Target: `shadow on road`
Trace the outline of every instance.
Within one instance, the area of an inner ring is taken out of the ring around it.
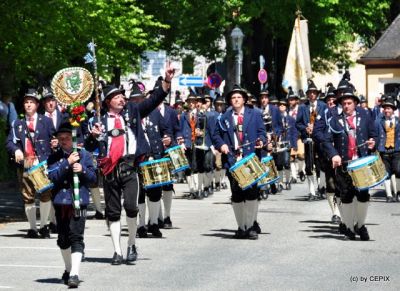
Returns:
[[[59,278],[47,278],[43,279],[40,279],[34,280],[39,283],[52,284],[59,284],[63,285],[64,284],[62,280]]]

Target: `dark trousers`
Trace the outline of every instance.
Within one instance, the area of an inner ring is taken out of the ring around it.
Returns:
[[[128,166],[120,167],[121,163],[115,167],[112,173],[104,177],[104,182],[105,210],[106,217],[110,221],[119,221],[120,219],[122,207],[121,202],[121,198],[124,197],[124,202],[123,206],[126,212],[126,215],[131,218],[137,217],[138,207],[139,187],[140,189],[139,179],[136,168],[132,166]]]
[[[290,169],[290,150],[286,150],[274,153],[273,154],[273,158],[278,171],[280,171],[284,169]]]
[[[319,148],[315,142],[306,142],[304,143],[305,151],[305,167],[306,175],[309,176],[313,175],[313,171],[315,168],[316,173],[316,177],[320,177],[321,165],[319,157]]]
[[[254,200],[258,199],[259,195],[259,191],[256,184],[248,189],[244,190],[240,187],[238,183],[233,177],[229,171],[228,171],[227,175],[230,183],[231,193],[232,191],[231,201],[235,203],[238,203],[243,202],[247,200]]]
[[[80,217],[74,217],[74,210],[72,205],[54,205],[58,234],[57,245],[62,249],[66,249],[71,247],[71,253],[78,252],[83,253],[85,247],[84,240],[84,233],[86,218],[86,206],[81,206],[81,213]]]
[[[336,181],[335,185],[337,190],[340,195],[341,203],[351,203],[356,196],[359,202],[369,202],[370,196],[368,190],[359,191],[354,187],[353,182],[350,175],[348,174],[346,166],[341,166],[336,169]]]
[[[400,152],[386,153],[381,152],[380,155],[385,166],[386,170],[388,173],[388,180],[394,173],[396,177],[396,178],[400,178]]]

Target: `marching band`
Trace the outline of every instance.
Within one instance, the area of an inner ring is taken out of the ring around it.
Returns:
[[[198,94],[192,91],[184,101],[178,96],[173,107],[163,102],[169,92],[174,69],[169,66],[152,91],[147,92],[140,82],[132,82],[128,99],[121,89],[111,85],[102,86],[103,110],[102,115],[92,112],[93,106],[86,108],[92,116],[78,127],[77,142],[80,151],[72,151],[72,133],[69,113],[62,113],[51,88],[45,87],[40,94],[34,89],[29,89],[24,96],[24,117],[13,123],[6,144],[7,151],[18,166],[18,176],[22,186],[21,191],[30,228],[27,233],[26,238],[50,238],[50,231],[58,234],[58,243],[66,266],[62,281],[71,287],[79,287],[79,265],[84,253],[83,236],[90,193],[96,209],[96,218],[103,219],[100,201],[100,186],[104,192],[106,220],[113,245],[112,265],[135,264],[138,257],[135,237],[162,237],[161,228],[172,228],[171,211],[175,180],[188,183],[188,199],[203,199],[226,187],[225,176],[229,182],[232,208],[237,224],[234,239],[257,239],[261,229],[257,221],[259,200],[284,190],[291,190],[294,184],[307,180],[308,186],[307,201],[313,201],[326,198],[331,210],[331,223],[340,225],[338,229],[345,239],[366,241],[370,239],[366,224],[370,198],[369,189],[379,184],[384,183],[387,203],[399,201],[396,184],[400,176],[400,134],[399,113],[396,95],[383,96],[379,105],[371,111],[365,105],[365,97],[359,97],[346,73],[336,88],[330,83],[326,85],[327,90],[323,95],[313,81],[309,80],[306,94],[289,89],[287,95],[278,99],[267,90],[261,90],[258,102],[248,91],[236,85],[223,96],[212,97],[205,90]],[[125,260],[121,245],[121,207],[125,209],[129,236]],[[73,201],[75,177],[79,180],[80,207],[78,216]],[[36,228],[35,194],[40,194],[40,230]],[[44,115],[37,113],[41,102],[44,108]],[[373,170],[373,177],[367,177],[369,168]],[[146,203],[149,218],[146,223]]]

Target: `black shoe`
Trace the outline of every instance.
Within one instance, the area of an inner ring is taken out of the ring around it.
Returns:
[[[104,217],[103,213],[96,210],[96,212],[94,216],[95,219],[100,220],[104,219]]]
[[[51,233],[56,234],[58,233],[57,226],[57,225],[51,222],[50,222],[48,226]]]
[[[222,182],[221,185],[222,189],[227,189],[228,187],[226,183],[227,182]]]
[[[63,274],[61,279],[65,285],[68,285],[68,281],[70,276],[70,273],[65,270]]]
[[[346,239],[351,240],[356,240],[355,233],[348,228],[347,228],[344,234]]]
[[[118,255],[115,251],[112,259],[111,264],[112,265],[121,265],[123,261],[123,257],[122,255]]]
[[[83,250],[82,255],[81,262],[84,262],[86,258],[85,256],[85,252]]]
[[[208,192],[208,194],[209,196],[214,194],[214,192],[213,187],[209,187]]]
[[[207,187],[203,189],[205,190],[201,192],[203,193],[203,196],[205,198],[207,198],[209,194],[209,188]]]
[[[148,237],[147,232],[147,228],[146,230],[145,226],[142,226],[138,228],[137,231],[137,236],[140,238],[146,238]]]
[[[259,223],[256,221],[255,220],[252,227],[254,231],[256,231],[257,234],[260,234],[261,233],[261,229]]]
[[[170,219],[170,217],[166,217],[164,220],[164,228],[167,229],[171,229],[172,227],[172,223]]]
[[[39,230],[40,237],[46,239],[46,238],[50,238],[50,232],[48,227],[47,225],[45,226]]]
[[[204,198],[204,191],[197,191],[195,195],[197,200],[198,198],[200,200]]]
[[[360,236],[360,240],[365,241],[371,240],[370,239],[369,234],[367,229],[364,224],[361,228],[357,229],[356,233]]]
[[[341,234],[345,234],[347,229],[346,225],[344,223],[340,223],[338,227],[338,233]]]
[[[71,288],[77,288],[79,285],[80,281],[78,275],[74,275],[72,276],[68,279],[68,283],[67,285]]]
[[[275,195],[278,191],[276,184],[271,184],[270,186],[271,190],[271,194]]]
[[[252,228],[250,228],[246,231],[247,233],[247,238],[251,240],[256,240],[258,239],[258,235],[256,231],[251,227]]]
[[[306,178],[306,177],[303,171],[300,171],[299,174],[300,181],[304,182]]]
[[[127,251],[126,264],[129,265],[133,265],[135,261],[136,261],[138,256],[135,245],[133,245],[129,247],[128,246]]]
[[[164,220],[158,218],[158,225],[159,229],[161,229],[165,228]]]
[[[280,182],[277,187],[277,192],[280,193],[283,191],[283,186]]]
[[[162,237],[162,233],[161,233],[157,224],[153,224],[149,226],[148,231],[150,233],[155,237],[160,238]]]
[[[331,222],[334,224],[340,224],[341,222],[341,218],[337,215],[333,215],[331,219]]]
[[[39,238],[38,232],[36,230],[30,229],[29,229],[26,236],[24,237],[29,238],[31,238],[36,239],[34,238]]]
[[[326,191],[325,187],[321,187],[323,188],[318,188],[318,194],[321,200],[322,199],[326,199]]]
[[[220,191],[221,189],[220,183],[216,182],[218,183],[215,183],[215,191]]]
[[[296,184],[297,183],[297,179],[292,177],[290,181],[291,184]]]
[[[240,228],[238,228],[238,229],[235,233],[233,237],[233,238],[238,239],[243,239],[247,238],[247,233]]]

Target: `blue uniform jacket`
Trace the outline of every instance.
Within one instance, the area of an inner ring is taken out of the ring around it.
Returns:
[[[52,151],[50,142],[55,133],[55,129],[51,119],[45,116],[38,114],[35,131],[35,137],[33,138],[35,151],[36,151],[39,162],[45,161],[51,153]],[[12,127],[8,136],[6,144],[6,148],[10,156],[14,156],[16,150],[18,149],[25,153],[25,139],[27,136],[27,127],[25,119],[16,119]]]
[[[329,159],[338,154],[344,161],[348,161],[349,157],[347,156],[348,148],[348,135],[345,129],[345,120],[343,112],[339,114],[332,109],[332,118],[329,119],[328,125],[329,129],[324,133],[326,134],[324,146],[325,151]],[[356,108],[356,117],[355,121],[356,125],[356,144],[361,145],[371,138],[377,140],[377,133],[375,125],[374,127],[374,122],[369,114],[364,110],[360,108]],[[369,151],[367,145],[358,147],[358,156],[361,157],[369,155]]]
[[[229,148],[229,152],[228,155],[222,155],[222,160],[225,168],[228,169],[236,163],[235,150],[235,127],[232,108],[229,108],[221,117],[218,121],[213,136],[213,143],[215,148],[219,150],[223,144],[227,144]],[[266,132],[261,112],[245,106],[243,130],[244,136],[243,144],[252,143],[243,147],[243,157],[255,152],[255,140],[260,139],[265,145],[266,139]]]
[[[172,133],[166,123],[160,112],[156,109],[151,112],[148,116],[149,122],[147,125],[145,122],[145,127],[149,141],[150,146],[150,150],[149,154],[157,156],[157,158],[161,158],[161,156],[164,150],[164,146],[162,142],[162,138],[166,135],[172,137]]]
[[[304,140],[309,137],[308,136],[306,132],[306,129],[309,122],[310,124],[310,102],[308,101],[305,103],[300,105],[298,111],[298,113],[296,121],[296,127],[300,135],[302,140]],[[321,119],[324,114],[324,112],[327,107],[325,103],[321,101],[318,100],[317,103],[317,109],[316,107],[317,114],[315,122],[316,122],[320,119]]]
[[[150,147],[145,138],[141,122],[141,119],[149,115],[164,99],[167,95],[160,86],[156,91],[154,91],[150,98],[146,99],[140,103],[135,103],[129,102],[126,107],[121,113],[125,120],[127,126],[132,130],[137,142],[135,156],[137,157],[150,152]],[[99,158],[104,157],[108,155],[107,148],[108,150],[108,139],[106,135],[104,139],[96,139],[91,135],[89,135],[85,142],[85,148],[92,152],[97,148],[99,148]],[[101,122],[104,127],[104,134],[108,133],[107,124],[107,113],[101,117]],[[98,122],[96,116],[92,121],[92,123]]]
[[[279,109],[274,105],[270,104],[268,104],[272,120],[272,129],[274,134],[278,136],[282,133],[283,129],[283,127],[282,123]],[[264,111],[264,109],[255,108],[255,110],[261,110],[261,113],[265,112]]]
[[[213,144],[211,135],[215,130],[215,128],[217,116],[216,114],[209,112],[204,113],[201,113],[197,114],[196,124],[196,128],[199,128],[199,118],[203,118],[205,116],[206,121],[205,144],[205,145],[209,147]],[[191,141],[192,131],[190,125],[190,113],[188,112],[184,112],[181,116],[180,123],[181,133],[184,140],[185,145],[188,149],[192,147],[192,139]],[[199,117],[199,114],[203,114],[203,117]]]
[[[52,200],[55,205],[73,205],[73,173],[72,168],[67,159],[70,154],[65,154],[63,150],[60,149],[49,156],[48,163],[48,177],[53,182],[54,186],[52,190]],[[90,153],[83,149],[79,151],[80,159],[79,163],[82,165],[82,172],[78,174],[79,179],[80,199],[80,205],[89,205],[89,186],[95,183],[97,178]]]
[[[379,152],[385,152],[386,135],[385,124],[385,118],[383,115],[377,120],[376,121],[376,125],[378,132],[378,141],[377,148]],[[400,126],[399,119],[396,115],[395,120],[395,151],[400,151]]]
[[[170,132],[172,132],[172,143],[174,143],[175,142],[177,138],[182,136],[182,134],[180,130],[180,123],[179,123],[177,111],[169,106],[165,105],[165,110],[163,118],[164,118],[166,124],[169,129]]]
[[[290,147],[296,150],[297,150],[297,146],[298,132],[296,128],[296,121],[293,117],[288,114],[285,116],[281,113],[280,115],[281,117],[283,128],[281,136],[284,137],[280,140],[283,141],[289,141],[290,145]]]

